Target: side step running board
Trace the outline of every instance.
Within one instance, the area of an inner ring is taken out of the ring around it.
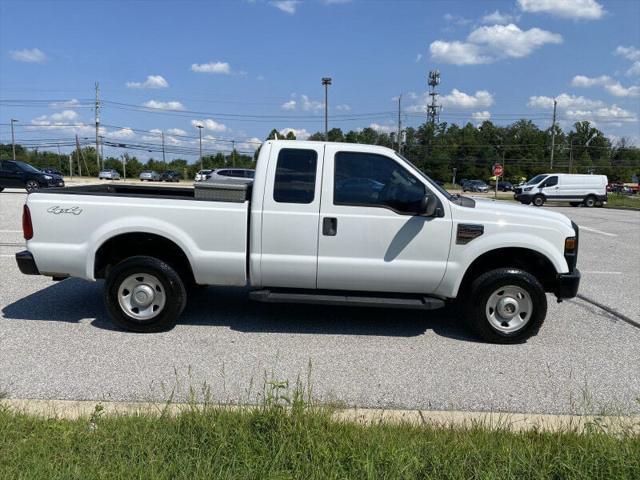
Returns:
[[[423,296],[377,296],[373,293],[348,293],[303,291],[272,290],[264,289],[250,292],[250,298],[256,301],[268,303],[291,303],[356,306],[367,307],[414,309],[433,310],[445,307],[445,301],[439,298]]]

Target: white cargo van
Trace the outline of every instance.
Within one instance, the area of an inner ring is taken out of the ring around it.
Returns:
[[[551,202],[555,201],[568,202],[573,206],[583,204],[588,207],[600,206],[608,201],[606,187],[609,181],[605,175],[562,174],[541,174],[536,176],[523,185],[516,188],[514,198],[524,204],[532,203],[537,206],[541,206],[546,202]]]

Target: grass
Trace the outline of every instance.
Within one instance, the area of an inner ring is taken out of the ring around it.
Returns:
[[[606,206],[608,208],[640,209],[640,195],[637,194],[632,196],[614,193],[610,193],[608,196],[608,200]]]
[[[0,479],[70,479],[119,478],[186,479],[206,478],[253,479],[396,479],[426,478],[479,479],[613,478],[620,479],[640,479],[640,437],[627,433],[607,434],[595,424],[581,433],[569,430],[555,433],[536,431],[517,433],[504,429],[489,429],[479,425],[468,428],[385,423],[363,424],[334,421],[331,408],[311,405],[297,388],[291,396],[283,392],[286,385],[272,383],[262,406],[249,409],[234,409],[192,404],[176,415],[165,413],[105,415],[99,403],[91,416],[71,420],[35,417],[0,407]]]

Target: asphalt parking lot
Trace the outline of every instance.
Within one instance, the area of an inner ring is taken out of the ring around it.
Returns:
[[[522,345],[502,346],[480,343],[469,335],[449,310],[430,313],[309,306],[267,306],[249,302],[246,291],[211,287],[193,295],[178,327],[167,333],[146,335],[117,331],[111,324],[102,303],[102,284],[70,279],[56,283],[44,277],[22,276],[12,256],[23,247],[20,216],[25,194],[4,192],[0,194],[0,391],[14,398],[117,400],[166,400],[174,387],[182,399],[191,386],[199,393],[206,385],[215,401],[255,400],[266,378],[295,381],[298,376],[311,382],[314,397],[358,406],[547,413],[640,412],[640,329],[580,298],[558,304],[550,295],[548,317],[539,335]],[[582,227],[578,268],[584,273],[580,293],[613,309],[637,323],[640,319],[640,212],[545,206],[564,213]]]

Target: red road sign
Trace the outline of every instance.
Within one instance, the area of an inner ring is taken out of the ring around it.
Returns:
[[[503,166],[500,164],[494,164],[493,167],[493,175],[498,177],[503,175]]]

